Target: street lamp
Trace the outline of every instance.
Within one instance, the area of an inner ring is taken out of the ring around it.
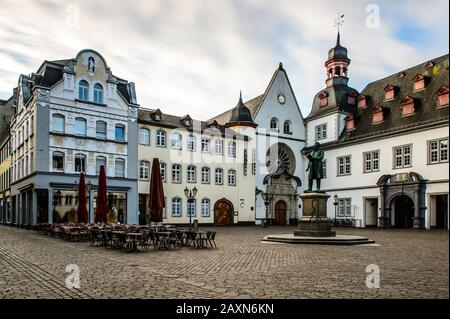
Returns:
[[[263,196],[264,204],[266,208],[266,214],[263,226],[264,227],[266,228],[267,227],[268,215],[268,208],[271,202],[271,198],[269,197],[269,193],[267,192],[262,194]]]
[[[198,190],[194,185],[194,188],[190,190],[187,186],[184,190],[184,192],[186,197],[188,201],[188,205],[189,205],[193,202]],[[192,207],[189,212],[189,231],[191,231],[192,223]],[[188,206],[188,210],[189,208],[191,206]]]
[[[333,204],[335,207],[335,215],[334,224],[336,224],[337,220],[337,213],[338,199],[339,199],[337,194],[334,195],[334,200]]]

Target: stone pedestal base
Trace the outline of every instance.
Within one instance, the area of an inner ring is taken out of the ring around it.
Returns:
[[[298,229],[294,231],[294,236],[313,237],[336,237],[336,232],[331,229],[332,223],[330,219],[326,218],[302,218],[299,222]]]
[[[298,229],[294,231],[294,236],[311,237],[335,237],[337,232],[331,230],[332,224],[331,220],[327,216],[327,201],[330,195],[323,193],[305,193],[300,195],[303,203],[303,217],[299,221]]]

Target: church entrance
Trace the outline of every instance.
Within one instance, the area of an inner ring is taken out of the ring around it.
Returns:
[[[414,207],[414,203],[408,196],[404,195],[400,195],[393,199],[391,206],[391,209],[394,208],[394,222],[395,220],[394,228],[413,228]]]
[[[233,223],[233,210],[234,212],[233,206],[231,202],[225,199],[220,199],[222,200],[217,201],[214,207],[214,223],[217,225],[232,225]]]
[[[274,224],[277,225],[286,225],[287,209],[286,201],[285,203],[283,200],[279,200],[275,205],[275,217]]]

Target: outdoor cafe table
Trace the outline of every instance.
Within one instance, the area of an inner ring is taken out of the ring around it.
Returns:
[[[129,249],[130,252],[136,252],[138,251],[137,247],[137,243],[138,243],[140,238],[142,237],[142,233],[126,233],[126,236],[130,238],[130,242],[131,246]]]

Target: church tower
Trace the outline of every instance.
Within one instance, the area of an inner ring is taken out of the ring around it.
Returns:
[[[329,87],[335,85],[348,85],[348,67],[350,63],[347,53],[347,49],[340,44],[340,32],[338,31],[337,37],[336,46],[330,49],[328,53],[328,58],[325,64],[327,71],[326,86]]]

